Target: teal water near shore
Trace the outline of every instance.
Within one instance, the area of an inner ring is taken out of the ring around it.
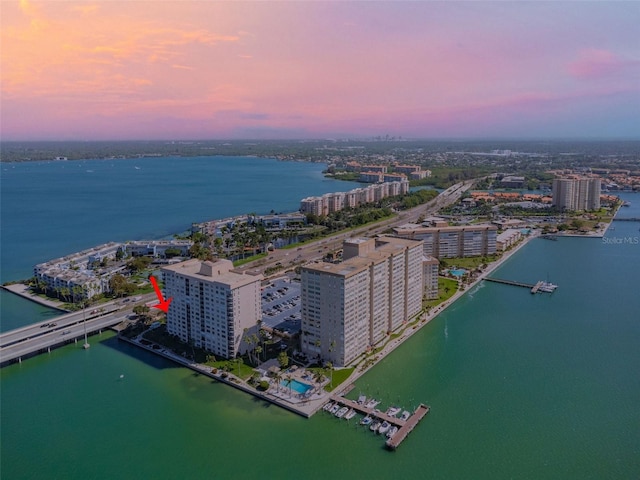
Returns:
[[[356,382],[351,398],[361,392],[383,399],[383,407],[395,402],[408,409],[423,401],[433,409],[395,453],[384,451],[382,439],[367,430],[321,413],[308,421],[119,341],[110,333],[92,337],[90,350],[71,345],[0,370],[2,403],[1,430],[2,478],[112,479],[117,478],[300,478],[567,479],[638,478],[640,471],[640,348],[640,295],[640,245],[632,242],[640,236],[637,222],[616,222],[605,239],[562,238],[555,242],[536,239],[515,254],[493,275],[530,283],[547,278],[561,287],[551,295],[531,295],[527,289],[489,283],[479,284]],[[637,217],[640,196],[628,195],[633,205],[620,213]]]

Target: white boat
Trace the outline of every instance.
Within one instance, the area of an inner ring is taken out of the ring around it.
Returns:
[[[369,427],[371,431],[376,432],[377,432],[381,424],[380,422],[376,420]]]
[[[392,426],[386,434],[387,438],[392,438],[398,431],[398,427],[396,426]]]
[[[389,422],[385,421],[383,421],[383,423],[379,426],[378,431],[379,434],[384,434],[389,431],[390,427],[391,429],[391,425]]]
[[[372,422],[372,418],[368,415],[364,417],[360,422],[361,425],[370,425]]]
[[[368,408],[375,408],[380,402],[373,398],[371,398],[367,403],[365,406]]]
[[[404,421],[408,420],[411,415],[410,411],[404,410],[400,418]]]
[[[351,409],[345,414],[344,418],[347,420],[349,420],[355,416],[357,412],[353,409]]]
[[[367,400],[367,397],[364,395],[360,395],[358,398],[358,404],[365,404]]]
[[[330,413],[335,415],[338,411],[340,409],[340,405],[337,403],[333,405],[329,411],[330,411]]]
[[[323,406],[323,410],[325,411],[329,411],[333,406],[333,402],[329,402]]]
[[[549,282],[541,282],[543,283],[539,286],[538,291],[543,292],[549,293],[553,293],[558,286]]]
[[[396,416],[401,410],[401,408],[396,406],[391,406],[387,409],[386,413],[387,415],[392,416]]]
[[[349,408],[345,406],[341,408],[338,411],[335,415],[337,418],[341,418],[348,412]]]

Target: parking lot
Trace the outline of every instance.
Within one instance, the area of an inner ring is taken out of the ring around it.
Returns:
[[[288,334],[294,334],[299,332],[301,328],[301,316],[300,283],[290,281],[290,279],[285,277],[272,281],[271,285],[264,287],[261,293],[262,300],[262,319],[264,324],[272,329],[274,328]]]

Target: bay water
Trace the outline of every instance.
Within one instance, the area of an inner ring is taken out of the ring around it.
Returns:
[[[361,393],[382,399],[382,408],[392,403],[411,409],[421,402],[432,406],[429,414],[394,453],[384,450],[382,438],[355,424],[320,413],[306,420],[121,342],[111,332],[92,337],[90,350],[72,344],[0,370],[2,479],[252,478],[317,479],[331,478],[536,479],[638,478],[640,474],[640,287],[640,223],[615,221],[604,239],[567,238],[532,241],[501,266],[493,276],[532,283],[548,279],[560,287],[552,294],[531,295],[527,289],[488,283],[479,284],[356,382],[351,398]],[[225,211],[226,200],[204,185],[197,196],[177,178],[159,177],[158,184],[131,182],[138,191],[133,202],[125,189],[103,185],[95,204],[85,210],[89,196],[79,196],[75,205],[85,222],[67,218],[47,228],[47,215],[37,216],[44,224],[27,222],[12,209],[31,200],[50,210],[72,214],[74,201],[56,199],[73,194],[62,189],[54,196],[38,169],[52,164],[23,164],[25,183],[40,181],[40,188],[27,189],[31,198],[23,198],[20,188],[6,190],[6,171],[2,171],[2,280],[28,276],[33,263],[107,241],[165,235],[188,228],[191,222],[254,211],[295,210],[301,197],[326,191],[346,190],[354,186],[323,180],[319,165],[277,162],[266,159],[225,159],[223,167],[249,175],[249,164],[264,170],[247,185],[247,197],[259,199]],[[10,305],[2,294],[2,323],[32,322],[48,312],[21,300]],[[138,159],[113,161],[135,172],[171,161],[197,172],[212,159]],[[160,200],[171,183],[169,198],[159,207],[167,216],[157,216],[145,200],[152,190]],[[633,203],[620,214],[640,218],[640,196],[621,195]],[[108,164],[88,160],[83,168],[88,176]],[[264,184],[265,175],[277,169],[277,189]],[[306,181],[309,185],[303,193],[288,188]],[[122,174],[103,175],[117,183]]]

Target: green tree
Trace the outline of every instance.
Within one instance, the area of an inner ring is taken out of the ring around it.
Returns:
[[[127,264],[129,268],[132,272],[139,272],[147,269],[152,260],[151,258],[142,256],[144,257],[135,257]]]
[[[277,359],[280,366],[280,367],[284,369],[288,367],[289,363],[289,358],[286,352],[287,351],[283,351],[278,354],[278,355]]]
[[[123,275],[119,274],[115,274],[109,281],[109,287],[111,291],[116,298],[124,296],[127,292],[127,281]]]
[[[150,318],[150,309],[151,308],[146,305],[142,304],[143,305],[137,305],[133,308],[133,312],[137,315],[143,320],[146,320]]]

